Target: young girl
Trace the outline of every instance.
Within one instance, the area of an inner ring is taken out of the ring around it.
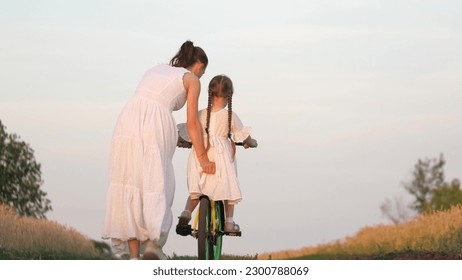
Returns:
[[[191,213],[197,205],[200,197],[203,193],[213,200],[224,200],[226,217],[224,230],[227,232],[236,232],[240,231],[239,226],[233,221],[234,205],[242,200],[237,174],[237,170],[235,158],[236,147],[234,142],[243,142],[245,148],[253,147],[257,147],[257,141],[250,136],[251,128],[243,125],[239,118],[232,110],[232,105],[233,85],[231,79],[223,75],[217,75],[209,82],[208,99],[208,107],[199,112],[199,119],[203,127],[204,143],[210,161],[215,162],[216,168],[215,174],[206,174],[202,172],[195,149],[191,151],[188,163],[188,187],[190,195],[186,203],[185,210],[181,213],[177,229],[177,233],[181,235],[187,235],[191,232],[185,229],[191,219]],[[183,135],[183,129],[180,129],[180,137],[187,139],[187,135]],[[224,110],[227,105],[228,110]]]

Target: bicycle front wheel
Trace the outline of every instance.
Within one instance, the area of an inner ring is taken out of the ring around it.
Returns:
[[[214,209],[215,213],[214,218],[216,219],[216,223],[215,234],[213,240],[213,257],[215,260],[219,260],[221,256],[224,230],[225,213],[224,212],[224,205],[223,201],[216,201]]]
[[[199,211],[198,234],[198,259],[203,260],[214,259],[213,252],[213,245],[211,235],[212,237],[211,229],[212,225],[211,221],[211,207],[210,200],[206,197],[201,197],[200,200]]]

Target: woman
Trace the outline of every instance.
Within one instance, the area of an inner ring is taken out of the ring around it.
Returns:
[[[204,173],[215,174],[215,164],[209,160],[202,139],[201,126],[198,117],[198,100],[200,92],[200,78],[204,73],[208,63],[208,58],[202,49],[193,45],[191,41],[186,41],[175,56],[170,60],[170,65],[158,65],[147,71],[139,84],[134,96],[126,105],[119,116],[112,140],[109,173],[109,186],[106,199],[107,205],[102,237],[106,239],[112,238],[112,244],[116,252],[127,242],[131,259],[139,259],[141,241],[146,247],[143,257],[147,259],[164,259],[165,257],[161,249],[165,243],[172,223],[172,207],[175,183],[172,161],[178,138],[176,125],[171,111],[181,109],[187,102],[187,128]]]

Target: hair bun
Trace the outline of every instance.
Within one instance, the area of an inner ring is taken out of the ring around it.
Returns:
[[[188,40],[186,41],[182,44],[181,49],[185,49],[194,48],[194,45],[192,41]]]
[[[203,50],[199,47],[194,46],[193,41],[187,40],[181,45],[180,49],[176,55],[170,60],[170,65],[177,67],[182,67],[187,68],[193,64],[198,61],[202,62],[206,67],[208,64],[208,60],[207,56]]]

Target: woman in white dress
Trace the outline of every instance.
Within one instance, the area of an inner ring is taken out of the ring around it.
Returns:
[[[137,87],[135,94],[123,109],[117,121],[112,140],[109,169],[109,185],[106,201],[106,210],[102,238],[111,239],[115,253],[120,253],[127,242],[131,259],[138,259],[140,255],[140,242],[146,246],[143,257],[147,259],[162,259],[166,258],[161,249],[165,243],[172,224],[172,207],[175,185],[175,181],[172,160],[178,138],[178,133],[172,111],[181,109],[187,102],[187,128],[204,173],[211,174],[215,173],[215,164],[209,160],[203,142],[201,127],[198,117],[198,99],[200,92],[200,79],[209,63],[205,53],[200,47],[194,46],[192,42],[186,41],[168,65],[158,65],[148,70]]]
[[[203,194],[207,195],[211,199],[216,201],[221,200],[225,201],[225,225],[224,230],[227,232],[235,232],[240,231],[239,226],[233,221],[234,205],[241,201],[242,197],[237,174],[237,170],[235,156],[236,149],[235,142],[243,142],[245,148],[253,147],[257,147],[257,141],[250,136],[251,128],[243,125],[237,114],[232,111],[232,105],[233,85],[231,79],[224,75],[217,75],[209,82],[209,90],[208,107],[199,112],[199,118],[203,128],[204,142],[207,148],[207,154],[211,161],[215,162],[216,166],[216,170],[215,174],[208,174],[202,169],[198,155],[196,150],[192,150],[188,162],[188,184],[189,196],[184,210],[179,217],[179,223],[176,230],[179,235],[187,235],[190,233],[187,226],[191,218],[191,213],[197,205],[199,201],[199,197]],[[227,105],[228,110],[224,109]]]

